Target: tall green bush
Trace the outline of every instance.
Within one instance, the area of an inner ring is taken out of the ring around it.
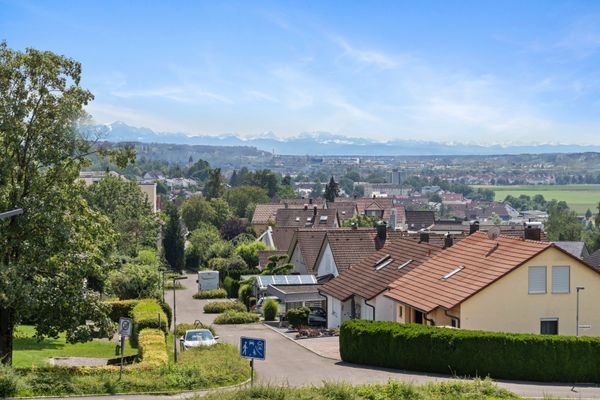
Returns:
[[[109,301],[105,302],[111,307],[110,317],[113,322],[118,322],[121,317],[130,317],[132,309],[138,304],[140,300],[134,299],[129,300],[125,300]]]
[[[138,336],[141,331],[148,328],[153,328],[162,330],[166,335],[168,332],[168,318],[157,300],[150,299],[142,300],[133,308],[131,314],[133,321],[133,331],[130,340],[133,346],[137,346],[138,342]]]
[[[239,280],[233,278],[227,275],[223,281],[223,286],[227,293],[227,297],[232,298],[237,298],[239,289]]]
[[[276,300],[272,299],[267,299],[263,306],[263,314],[265,321],[274,321],[277,315],[279,307],[279,303]]]
[[[238,293],[238,297],[239,301],[243,303],[246,307],[248,311],[250,308],[250,298],[252,297],[253,293],[252,286],[248,284],[244,284],[240,286]]]
[[[106,290],[109,294],[117,297],[122,300],[154,297],[158,296],[160,278],[157,266],[152,264],[147,264],[129,263],[117,270],[111,271],[106,282]]]
[[[590,337],[575,337],[474,331],[377,321],[352,320],[342,323],[340,338],[340,353],[343,360],[349,362],[391,368],[441,373],[451,373],[463,376],[489,376],[493,378],[544,381],[569,382],[600,382],[600,338]]]
[[[11,367],[0,364],[0,398],[4,398],[14,396],[17,391],[19,378],[16,373]]]

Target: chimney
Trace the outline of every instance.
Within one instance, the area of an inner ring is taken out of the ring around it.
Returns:
[[[469,234],[470,235],[478,231],[479,231],[479,221],[472,221],[470,225]]]
[[[397,221],[397,216],[396,209],[394,208],[392,208],[390,212],[390,218],[389,225],[391,229],[391,230],[396,231]]]
[[[313,204],[313,199],[311,198],[309,198],[309,204]]]
[[[385,243],[387,235],[387,226],[386,222],[380,220],[376,226],[377,232],[377,239],[382,242]]]
[[[419,243],[426,242],[424,243],[429,243],[429,233],[427,232],[420,232],[419,241]]]
[[[358,223],[356,222],[352,222],[351,226],[352,230],[357,230],[358,228]]]
[[[451,247],[453,244],[453,239],[449,232],[444,236],[444,249]]]
[[[308,205],[306,204],[304,204],[304,209],[305,211],[308,210]]]
[[[528,226],[524,229],[524,239],[527,240],[541,241],[541,230],[542,229]]]
[[[284,208],[287,209],[288,209],[288,204],[286,201],[284,204]]]
[[[318,207],[316,206],[314,206],[313,209],[313,215],[315,216],[317,215],[317,211]]]

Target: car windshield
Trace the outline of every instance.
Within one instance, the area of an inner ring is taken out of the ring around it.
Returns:
[[[213,338],[212,334],[208,331],[191,331],[186,333],[185,341],[205,341],[213,339]]]

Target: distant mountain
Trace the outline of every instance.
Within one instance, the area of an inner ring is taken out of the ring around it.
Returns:
[[[234,135],[216,136],[193,136],[181,133],[157,132],[150,129],[133,127],[120,122],[116,122],[108,125],[87,126],[83,129],[104,133],[104,140],[115,142],[126,142],[163,143],[218,146],[246,146],[255,147],[260,150],[287,155],[327,155],[354,156],[369,155],[373,156],[442,155],[489,155],[600,152],[600,146],[569,145],[559,144],[503,145],[493,145],[487,146],[468,144],[451,144],[438,142],[411,140],[397,140],[381,142],[359,138],[353,138],[322,132],[306,134],[302,134],[296,137],[283,139],[270,134],[255,138],[242,138]]]

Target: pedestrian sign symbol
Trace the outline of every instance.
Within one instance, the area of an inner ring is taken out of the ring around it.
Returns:
[[[245,358],[256,359],[264,360],[266,355],[266,340],[264,339],[255,338],[241,337],[240,346],[240,352],[241,356]]]

